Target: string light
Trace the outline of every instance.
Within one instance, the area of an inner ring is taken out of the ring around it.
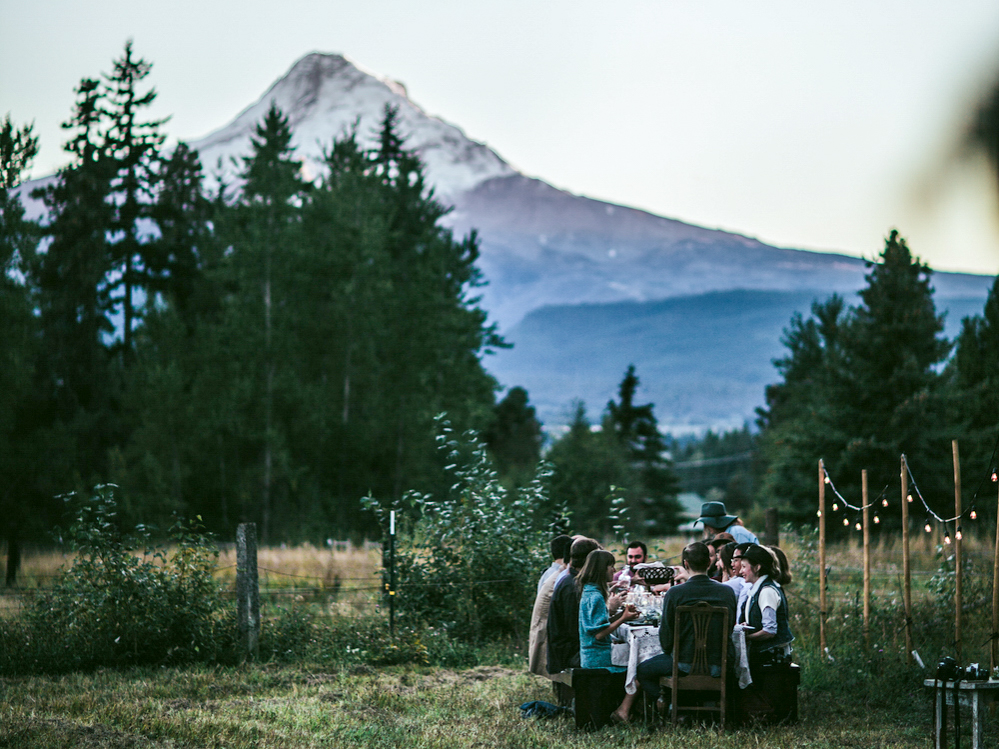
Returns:
[[[974,520],[977,519],[977,514],[976,510],[972,508],[969,515],[970,519]]]
[[[820,510],[819,509],[816,513],[817,517],[822,517],[822,511]]]
[[[945,533],[944,541],[945,545],[950,545],[951,543],[951,539],[949,533]]]
[[[834,502],[832,506],[832,510],[835,512],[836,511],[838,511],[838,504]]]
[[[856,530],[860,531],[862,528],[862,526],[860,522],[857,522],[855,526]]]
[[[880,524],[880,519],[878,515],[876,513],[873,520],[873,522],[876,524]]]
[[[885,499],[882,499],[882,506],[884,507],[888,507],[888,503],[889,505],[887,498],[883,498]]]
[[[831,480],[829,476],[827,474],[824,479],[824,481],[826,484],[830,484],[831,482]],[[995,478],[992,479],[995,480]]]
[[[929,521],[927,521],[924,527],[924,529],[926,533],[930,533],[932,531],[932,527]]]
[[[995,482],[999,481],[999,475],[995,469],[992,471],[991,478],[991,482]],[[828,482],[828,478],[827,476],[827,480]]]
[[[963,536],[962,529],[959,525],[958,527],[955,534],[955,538],[958,540],[962,540]]]
[[[849,526],[849,519],[845,517],[844,516],[843,522],[844,526]]]
[[[913,502],[913,498],[911,494],[908,494],[907,497],[907,501],[908,503],[912,503]]]

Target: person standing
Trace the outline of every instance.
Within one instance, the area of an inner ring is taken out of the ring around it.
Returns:
[[[701,515],[698,519],[704,526],[706,538],[712,538],[718,534],[728,532],[737,543],[759,543],[758,538],[738,522],[738,516],[728,514],[723,502],[714,501],[702,503]]]
[[[542,587],[547,580],[564,570],[568,563],[569,554],[573,538],[567,535],[559,535],[550,541],[550,551],[552,558],[552,563],[544,570],[539,579],[536,591],[540,594]]]

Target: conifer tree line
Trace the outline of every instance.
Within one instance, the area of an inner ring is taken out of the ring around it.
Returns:
[[[483,355],[504,343],[472,296],[480,281],[476,235],[458,238],[437,224],[447,211],[431,196],[419,160],[404,147],[394,110],[387,110],[374,148],[362,148],[357,132],[330,135],[325,176],[313,183],[303,179],[287,119],[274,105],[255,129],[250,155],[239,165],[238,183],[207,191],[204,167],[184,143],[164,150],[163,123],[147,116],[156,94],[146,81],[151,67],[128,43],[108,74],[80,81],[64,147],[72,159],[35,197],[43,199],[48,215],[38,223],[28,221],[13,190],[38,148],[30,127],[17,128],[7,116],[0,141],[3,169],[0,379],[0,511],[7,536],[37,538],[60,519],[58,495],[108,481],[118,485],[124,521],[169,525],[172,513],[200,514],[208,527],[229,537],[236,522],[254,520],[266,541],[362,534],[373,522],[361,516],[359,499],[368,493],[391,498],[410,488],[433,490],[443,477],[434,450],[432,418],[443,411],[459,426],[482,429],[492,424],[497,384],[481,365]]]
[[[29,221],[14,191],[38,149],[31,127],[0,122],[0,532],[7,537],[40,540],[61,520],[60,495],[105,482],[117,484],[123,522],[170,526],[172,513],[201,516],[207,527],[228,538],[239,521],[257,521],[264,542],[378,534],[373,519],[362,512],[360,497],[399,498],[407,489],[443,493],[447,488],[433,433],[434,416],[445,411],[456,430],[475,429],[484,437],[504,484],[526,486],[542,453],[542,431],[524,388],[514,387],[497,403],[498,385],[481,364],[488,352],[507,345],[478,304],[477,236],[455,237],[438,223],[447,212],[428,189],[420,160],[406,149],[395,111],[387,109],[372,148],[362,147],[359,132],[331,133],[322,178],[304,180],[286,116],[273,105],[259,125],[233,185],[212,174],[186,144],[165,148],[164,122],[147,116],[157,93],[146,82],[152,67],[127,44],[107,75],[81,80],[66,129],[69,164],[36,193],[47,209],[41,221]],[[756,432],[715,441],[754,455],[753,476],[733,479],[724,498],[742,511],[752,505],[781,507],[789,520],[814,522],[816,462],[822,456],[841,490],[859,499],[860,469],[869,469],[872,493],[898,480],[898,455],[905,451],[924,492],[942,516],[952,498],[949,440],[960,438],[968,498],[978,489],[976,478],[994,465],[999,409],[999,287],[993,288],[982,316],[965,320],[958,340],[947,342],[932,296],[931,272],[893,231],[854,307],[835,294],[792,320],[785,332],[786,355],[775,363],[780,381],[767,389]],[[549,527],[567,507],[573,532],[608,537],[614,498],[625,498],[627,532],[652,537],[672,532],[679,521],[676,471],[652,408],[636,401],[639,374],[630,366],[595,429],[580,402],[568,430],[545,455],[553,467],[546,506],[537,508],[538,525]]]
[[[817,503],[817,461],[822,458],[839,491],[854,505],[861,506],[861,470],[869,471],[869,499],[881,513],[876,530],[896,531],[900,526],[900,455],[905,454],[920,494],[939,517],[954,516],[952,440],[959,440],[964,510],[974,504],[979,518],[995,518],[997,486],[991,481],[999,443],[999,277],[990,291],[982,314],[963,319],[959,337],[953,343],[942,336],[944,320],[933,304],[932,270],[913,255],[899,231],[892,230],[879,257],[869,262],[865,288],[859,292],[859,303],[850,307],[838,294],[812,304],[811,316],[795,315],[784,332],[785,355],[774,362],[781,380],[766,389],[765,406],[759,410],[756,504],[782,507],[790,520],[814,523]],[[910,505],[914,525],[923,526],[922,505]],[[890,509],[883,509],[880,500],[884,488]],[[831,532],[848,532],[835,522]]]
[[[255,129],[250,155],[239,162],[232,185],[207,170],[184,142],[165,149],[164,121],[147,116],[157,92],[146,82],[152,67],[128,43],[108,74],[79,82],[64,145],[71,162],[32,195],[45,203],[46,217],[30,222],[13,191],[38,149],[30,126],[17,128],[7,115],[0,137],[0,250],[3,261],[0,292],[0,530],[9,542],[44,539],[63,517],[58,496],[106,482],[116,484],[122,523],[169,527],[173,513],[200,516],[207,527],[228,539],[239,521],[255,521],[264,543],[379,534],[373,517],[361,511],[361,497],[398,498],[408,490],[446,494],[444,466],[435,447],[434,416],[444,412],[455,429],[479,431],[505,484],[513,488],[533,481],[542,450],[542,431],[525,389],[513,386],[497,404],[498,384],[482,365],[483,356],[506,344],[476,302],[478,237],[455,237],[438,223],[448,210],[435,200],[418,158],[406,149],[395,110],[386,109],[372,148],[362,147],[359,132],[331,133],[321,179],[304,180],[286,116],[273,105]],[[606,434],[568,442],[601,457],[580,481],[566,475],[579,467],[571,448],[554,452],[555,480],[548,505],[537,507],[538,527],[550,527],[567,507],[580,529],[603,534],[614,493],[628,499],[630,526],[668,530],[674,525],[674,485],[651,406],[631,402],[639,379],[631,369],[605,420]]]

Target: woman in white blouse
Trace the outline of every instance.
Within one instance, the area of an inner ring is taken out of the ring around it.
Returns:
[[[739,607],[738,621],[746,625],[746,640],[749,647],[749,663],[751,672],[760,666],[784,660],[790,653],[790,644],[794,638],[789,626],[787,599],[782,587],[791,581],[790,573],[780,563],[777,556],[768,548],[753,543],[742,553],[741,570],[744,580],[751,586],[744,603]]]

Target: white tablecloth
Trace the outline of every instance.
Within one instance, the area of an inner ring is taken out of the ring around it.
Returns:
[[[614,634],[612,641],[612,661],[614,665],[627,667],[626,678],[626,692],[633,695],[637,690],[637,669],[639,664],[650,658],[663,653],[659,639],[659,628],[651,626],[634,626],[623,623]],[[735,668],[740,687],[744,689],[751,684],[745,635],[741,629],[732,632],[732,640],[736,649],[736,657]]]

